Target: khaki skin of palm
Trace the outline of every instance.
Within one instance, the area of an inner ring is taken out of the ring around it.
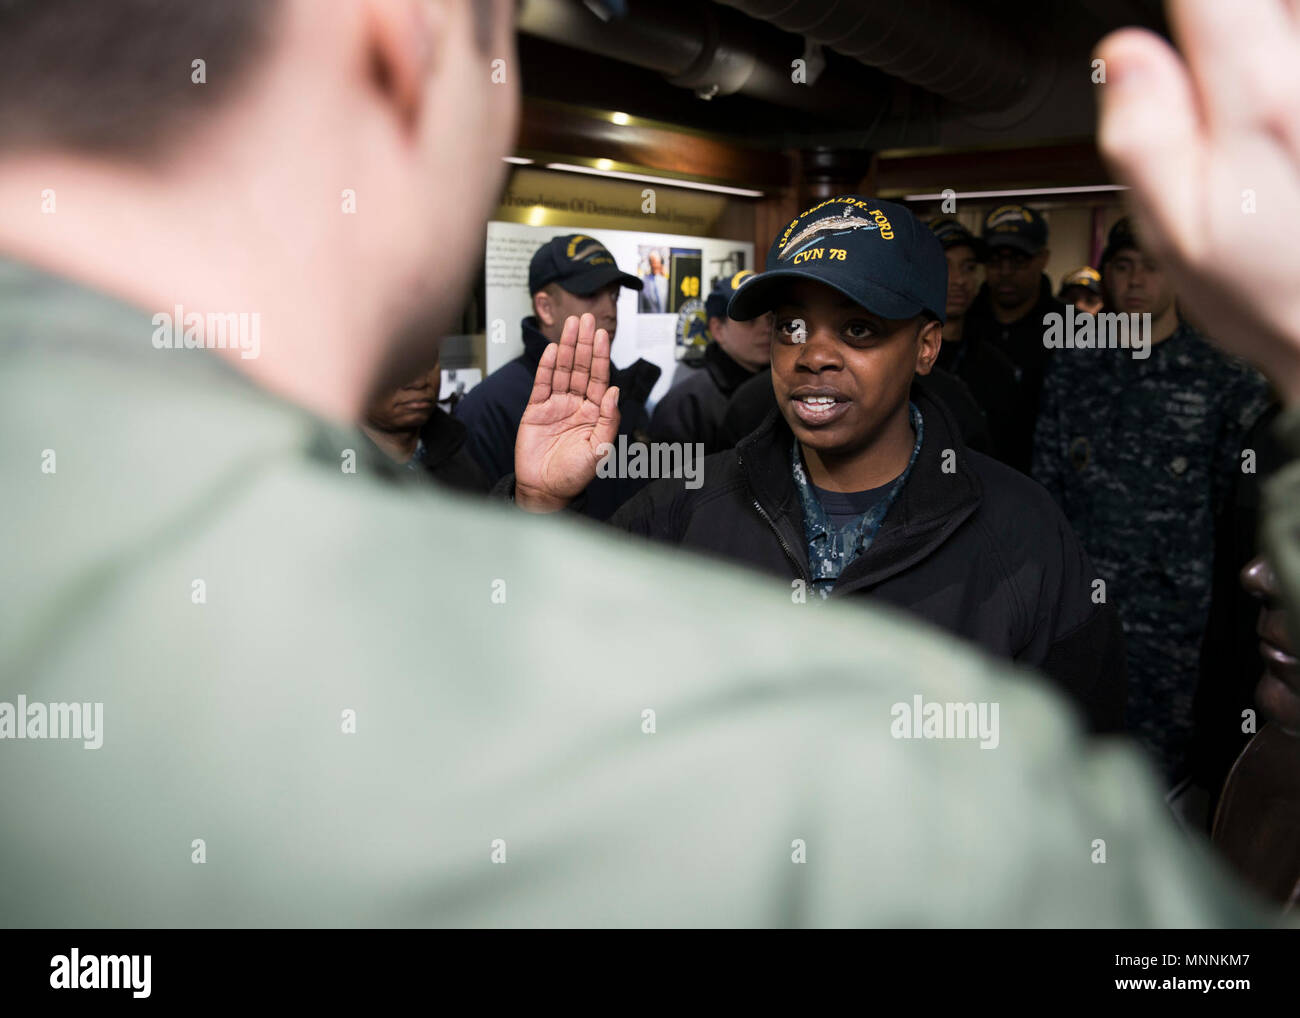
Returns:
[[[548,513],[562,509],[595,479],[602,444],[615,442],[620,421],[618,386],[611,386],[610,338],[605,329],[597,329],[592,314],[567,318],[559,343],[548,345],[541,357],[530,397],[519,426],[515,451],[515,503],[529,512]]]

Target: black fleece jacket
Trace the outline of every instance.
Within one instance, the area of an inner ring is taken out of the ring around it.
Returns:
[[[492,487],[487,477],[467,450],[468,430],[463,423],[439,407],[435,408],[421,433],[424,449],[422,464],[429,474],[441,484],[454,489],[474,493],[487,494]]]
[[[706,347],[703,366],[680,383],[671,387],[656,406],[650,422],[649,432],[653,442],[701,443],[706,455],[721,451],[733,445],[722,437],[722,425],[729,401],[737,390],[756,374],[732,359],[715,340]]]
[[[1094,731],[1116,731],[1121,727],[1127,687],[1122,631],[1112,606],[1092,603],[1093,571],[1083,549],[1055,503],[1040,485],[1004,464],[966,448],[948,411],[918,383],[911,393],[924,418],[924,441],[910,476],[869,549],[844,570],[831,596],[863,595],[900,607],[993,653],[1037,667],[1078,703]],[[620,509],[609,522],[629,532],[728,558],[784,578],[810,580],[802,511],[790,469],[792,434],[777,412],[735,448],[704,459],[702,487],[688,490],[682,480],[654,481]]]
[[[962,342],[974,345],[986,344],[997,350],[1009,360],[1013,369],[1013,388],[1009,393],[1002,382],[996,402],[986,407],[994,435],[999,441],[1001,459],[1026,474],[1030,473],[1034,433],[1039,410],[1043,380],[1054,351],[1044,345],[1044,316],[1050,313],[1065,315],[1065,306],[1053,297],[1049,279],[1044,275],[1040,281],[1039,298],[1033,308],[1016,322],[1004,324],[998,321],[994,313],[988,283],[983,284],[965,317]]]

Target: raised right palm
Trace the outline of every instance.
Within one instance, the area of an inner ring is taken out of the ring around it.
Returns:
[[[539,362],[533,389],[518,429],[515,448],[516,503],[532,511],[552,511],[562,507],[585,489],[595,476],[603,444],[615,441],[619,425],[618,388],[609,386],[611,371],[608,333],[596,329],[594,315],[567,318],[559,344],[548,345]]]

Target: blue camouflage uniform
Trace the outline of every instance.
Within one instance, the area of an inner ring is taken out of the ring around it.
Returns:
[[[1199,650],[1210,602],[1215,519],[1235,476],[1243,469],[1242,437],[1268,404],[1267,384],[1252,367],[1218,352],[1188,324],[1182,322],[1169,339],[1151,346],[1148,359],[1137,359],[1126,349],[1059,350],[1046,377],[1034,448],[1033,473],[1058,502],[1105,583],[1105,596],[1117,606],[1124,626],[1130,681],[1127,726],[1153,751],[1171,782],[1180,777],[1193,724],[1192,702],[1198,674]]]
[[[923,443],[924,431],[923,417],[915,403],[909,402],[909,419],[916,439],[906,468],[900,476],[879,490],[873,504],[859,516],[838,526],[824,509],[804,468],[799,442],[792,443],[792,473],[803,513],[804,529],[813,589],[822,600],[827,600],[844,569],[871,546],[888,512],[911,472]]]

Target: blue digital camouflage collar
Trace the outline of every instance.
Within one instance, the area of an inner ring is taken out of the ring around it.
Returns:
[[[842,528],[835,528],[830,522],[806,475],[798,441],[792,442],[792,473],[802,508],[812,584],[818,594],[825,599],[845,568],[870,547],[895,499],[903,487],[918,456],[923,440],[923,418],[915,403],[909,402],[909,416],[916,438],[907,467],[891,484],[882,499],[854,523]]]

